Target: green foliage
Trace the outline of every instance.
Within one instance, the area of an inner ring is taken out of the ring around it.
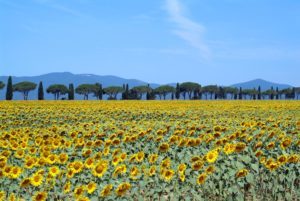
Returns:
[[[171,86],[167,85],[163,85],[158,87],[154,90],[155,94],[157,94],[160,98],[161,100],[163,96],[164,100],[165,100],[167,95],[171,93],[174,93],[175,92],[175,88]]]
[[[12,78],[13,77],[9,76],[7,84],[6,99],[7,100],[12,100],[13,98],[13,89],[12,82]]]
[[[205,99],[208,99],[208,95],[210,95],[210,99],[213,99],[213,95],[218,93],[218,86],[216,85],[208,85],[206,86],[205,86],[201,88],[201,92],[205,95]]]
[[[96,97],[97,96],[98,96],[99,91],[100,87],[98,83],[98,85],[94,84],[82,84],[78,86],[75,90],[76,93],[82,95],[84,95],[84,100],[88,100],[88,97],[90,93],[94,93]]]
[[[152,90],[149,85],[147,86],[137,86],[132,88],[131,90],[136,92],[138,96],[138,99],[142,99],[143,94],[145,94],[151,91]]]
[[[69,88],[68,97],[69,100],[74,100],[75,98],[74,90],[74,86],[71,82],[71,84],[69,84]]]
[[[118,94],[123,92],[125,90],[122,87],[118,86],[111,86],[103,89],[105,95],[106,93],[109,97],[107,98],[110,100],[116,100],[117,98],[117,96]]]
[[[180,86],[178,82],[176,85],[175,99],[176,97],[177,100],[180,99]]]
[[[20,82],[14,85],[13,86],[13,91],[15,91],[23,93],[24,100],[28,100],[28,96],[29,92],[35,89],[37,85],[35,83],[24,81],[25,82]]]
[[[5,85],[1,80],[0,82],[0,90],[4,88],[5,86]]]
[[[187,93],[189,97],[189,99],[192,99],[192,94],[195,90],[199,90],[200,92],[201,86],[201,85],[197,83],[191,82],[183,82],[185,83],[181,83],[180,86],[180,90],[183,94],[185,100],[185,94]]]
[[[44,100],[44,91],[42,82],[40,81],[38,88],[38,100]]]
[[[60,95],[64,95],[68,93],[69,92],[68,88],[64,85],[60,84],[52,84],[54,85],[50,85],[47,89],[46,92],[49,93],[53,94],[54,95],[54,99],[57,100],[59,99]]]

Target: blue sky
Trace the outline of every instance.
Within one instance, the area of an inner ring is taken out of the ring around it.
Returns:
[[[0,75],[38,75],[51,72],[91,73],[101,75],[115,75],[127,78],[136,78],[147,82],[164,83],[190,81],[195,81],[204,84],[220,84],[225,85],[257,78],[300,86],[300,1],[295,0],[148,0],[0,0]]]

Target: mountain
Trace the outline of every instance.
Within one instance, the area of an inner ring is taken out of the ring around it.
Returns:
[[[70,83],[74,83],[75,89],[78,85],[86,83],[93,84],[97,82],[102,84],[103,87],[112,86],[121,86],[124,84],[128,84],[130,88],[136,86],[143,85],[147,85],[148,83],[135,79],[127,79],[115,76],[108,75],[106,76],[102,76],[91,74],[73,74],[68,72],[64,72],[60,73],[59,72],[55,73],[51,73],[38,76],[26,76],[20,77],[12,76],[13,84],[24,81],[28,81],[33,82],[37,84],[41,81],[43,82],[44,90],[51,84],[63,84],[68,87]],[[37,99],[37,89],[29,93],[29,99]],[[0,81],[7,83],[8,76],[0,76]],[[21,93],[14,93],[14,99],[22,99]],[[0,99],[4,99],[5,95],[5,89],[0,91]],[[53,99],[53,95],[45,93],[45,99]],[[151,87],[155,88],[159,86],[158,84],[150,83]],[[82,97],[76,94],[75,97],[77,99],[82,99]]]
[[[262,91],[270,89],[272,86],[275,90],[277,86],[279,90],[286,88],[290,88],[293,86],[285,84],[280,84],[271,82],[261,79],[256,79],[247,82],[239,83],[231,85],[231,87],[238,87],[236,88],[242,87],[242,89],[251,89],[256,88],[257,90],[258,86],[260,86]]]

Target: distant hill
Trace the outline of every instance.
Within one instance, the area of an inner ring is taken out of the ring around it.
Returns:
[[[127,84],[131,87],[142,85],[146,85],[149,83],[135,79],[127,79],[115,76],[108,75],[106,76],[102,76],[90,74],[74,74],[68,72],[64,72],[60,73],[51,73],[38,76],[28,76],[20,77],[12,76],[13,84],[23,81],[29,81],[37,84],[42,80],[45,91],[47,87],[52,84],[63,84],[67,86],[67,88],[70,83],[74,83],[75,89],[79,85],[85,83],[93,84],[97,82],[102,84],[103,87],[112,86],[122,86],[123,84]],[[29,99],[37,99],[37,90],[36,90],[29,93]],[[0,76],[0,81],[7,83],[8,76]],[[22,95],[18,93],[14,93],[14,99],[22,99]],[[0,90],[0,99],[4,99],[5,95],[5,90]],[[45,93],[45,99],[53,99],[53,95]],[[158,84],[150,83],[151,87],[155,88],[159,86]],[[82,96],[76,95],[76,99],[82,99]]]
[[[286,88],[289,88],[293,86],[286,84],[282,84],[270,82],[262,79],[256,79],[247,82],[239,83],[231,85],[233,87],[242,87],[242,89],[251,89],[256,88],[257,90],[258,86],[260,86],[262,91],[270,89],[272,86],[275,90],[277,86],[279,90]]]

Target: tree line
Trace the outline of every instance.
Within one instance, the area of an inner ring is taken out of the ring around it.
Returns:
[[[182,83],[177,83],[175,87],[168,85],[162,85],[154,89],[149,86],[149,84],[145,86],[136,86],[130,89],[128,84],[123,84],[123,86],[110,86],[105,88],[104,89],[100,83],[90,84],[81,84],[75,88],[72,83],[67,86],[60,84],[54,84],[47,87],[46,92],[53,95],[55,100],[60,100],[62,95],[67,95],[67,98],[63,98],[61,99],[75,100],[75,93],[83,96],[83,100],[88,100],[90,95],[94,96],[99,100],[103,100],[103,95],[107,95],[109,100],[117,100],[120,95],[122,100],[139,100],[143,99],[150,100],[161,99],[159,100],[174,99],[185,99],[193,100],[202,99],[209,100],[225,99],[238,100],[249,99],[256,100],[271,99],[269,100],[278,99],[299,99],[300,93],[300,87],[287,88],[280,90],[278,88],[274,89],[272,86],[269,90],[262,91],[260,85],[258,88],[248,89],[229,87],[224,87],[215,85],[201,86],[200,84],[193,82],[186,82]],[[12,100],[14,92],[22,93],[24,100],[28,100],[29,92],[35,90],[37,86],[36,83],[25,81],[14,84],[12,82],[12,78],[10,75],[6,85],[0,81],[0,90],[6,86],[6,100]],[[38,90],[38,100],[44,100],[44,90],[43,83],[39,81]]]

